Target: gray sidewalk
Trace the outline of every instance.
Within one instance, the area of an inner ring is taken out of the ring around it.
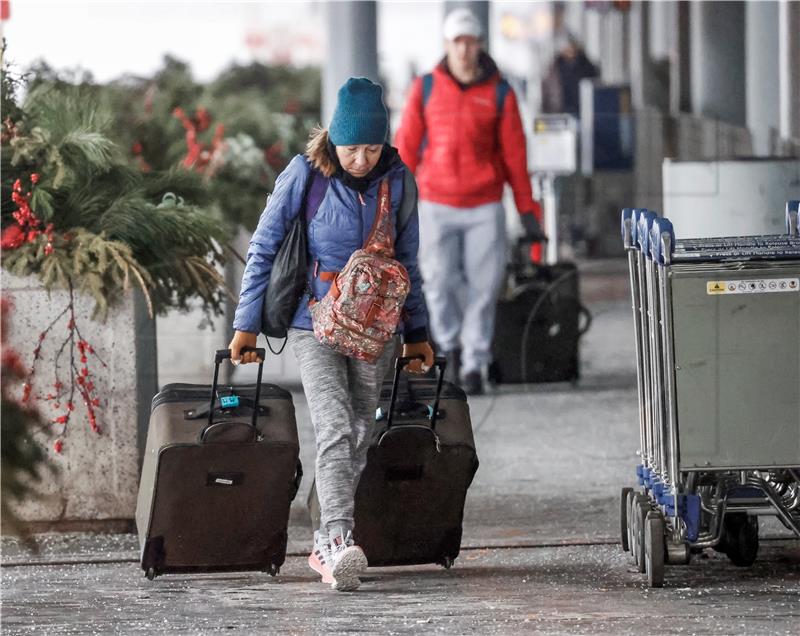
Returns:
[[[7,634],[161,633],[208,634],[223,630],[238,633],[446,633],[450,634],[581,633],[628,634],[652,632],[718,634],[795,634],[800,623],[800,545],[775,523],[765,523],[761,554],[753,569],[735,569],[724,556],[709,551],[686,567],[669,567],[664,590],[649,590],[617,544],[619,487],[631,484],[638,439],[631,325],[624,261],[592,264],[583,270],[584,297],[596,319],[583,344],[583,379],[575,386],[561,384],[503,388],[470,402],[481,465],[467,500],[463,552],[450,571],[435,566],[370,570],[359,593],[338,595],[319,583],[304,562],[311,538],[305,503],[313,470],[313,442],[302,393],[295,396],[301,430],[302,457],[308,473],[292,511],[289,557],[278,578],[256,573],[213,575],[166,575],[147,582],[137,562],[137,547],[134,535],[44,535],[40,555],[30,556],[12,540],[3,540],[2,633]]]

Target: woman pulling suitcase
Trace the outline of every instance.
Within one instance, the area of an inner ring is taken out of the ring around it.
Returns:
[[[316,481],[321,511],[321,527],[315,531],[309,565],[338,591],[355,590],[368,563],[363,551],[353,543],[354,494],[366,460],[381,384],[393,354],[393,335],[398,328],[403,335],[403,356],[422,356],[407,367],[411,373],[423,373],[433,365],[433,352],[428,342],[427,319],[417,262],[418,241],[417,194],[413,179],[394,148],[387,144],[388,120],[381,87],[364,78],[350,78],[339,90],[337,104],[328,130],[318,129],[310,137],[305,155],[297,155],[280,176],[251,240],[234,323],[235,334],[229,346],[232,360],[248,364],[257,360],[255,352],[242,352],[242,347],[254,347],[261,324],[262,300],[270,280],[273,263],[292,223],[303,213],[307,225],[308,259],[308,288],[293,317],[287,336],[296,355],[316,437]]]

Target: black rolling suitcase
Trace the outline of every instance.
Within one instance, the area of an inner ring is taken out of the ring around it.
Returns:
[[[574,263],[560,263],[553,265],[514,262],[510,266],[506,291],[498,301],[493,346],[493,362],[490,368],[490,378],[499,383],[507,383],[576,381],[580,375],[579,352],[580,337],[590,328],[591,315],[580,301],[578,271]]]
[[[148,579],[168,572],[263,570],[275,576],[285,559],[290,504],[296,494],[302,474],[292,394],[275,385],[261,384],[263,364],[259,366],[257,384],[218,387],[219,364],[230,357],[229,350],[216,351],[213,385],[170,384],[154,397],[137,505],[136,518],[141,550],[141,564]],[[266,352],[259,348],[258,352],[263,361]]]
[[[464,392],[452,384],[443,381],[444,359],[437,358],[439,379],[400,377],[400,371],[411,359],[398,358],[393,381],[384,383],[373,437],[365,469],[360,479],[355,498],[355,523],[354,540],[365,551],[370,567],[435,563],[450,567],[460,552],[463,515],[466,494],[478,467],[469,409]],[[319,507],[313,487],[309,497],[309,506],[315,527],[319,526]]]

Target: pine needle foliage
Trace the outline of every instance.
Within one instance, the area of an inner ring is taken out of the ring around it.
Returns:
[[[214,211],[232,226],[241,225],[250,230],[254,229],[278,174],[296,153],[303,152],[309,131],[319,120],[321,97],[321,77],[317,68],[268,67],[262,64],[232,65],[207,86],[197,83],[186,64],[172,57],[166,57],[162,69],[152,78],[122,78],[98,89],[101,101],[114,116],[114,139],[129,152],[136,146],[142,160],[153,170],[165,170],[180,163],[187,154],[185,130],[173,113],[178,106],[191,118],[199,109],[205,109],[210,117],[210,127],[198,132],[198,142],[210,144],[219,123],[224,125],[224,150],[213,171],[206,172],[203,177]]]
[[[38,273],[46,287],[64,287],[70,279],[77,288],[89,292],[96,301],[96,317],[103,318],[130,283],[141,287],[156,314],[172,307],[187,308],[191,297],[201,297],[205,311],[219,314],[224,310],[225,294],[223,278],[218,274],[224,262],[222,247],[228,237],[224,225],[199,206],[208,201],[207,190],[199,176],[184,170],[140,171],[111,139],[113,118],[99,106],[93,90],[85,87],[41,82],[30,91],[23,106],[23,115],[3,150],[3,226],[10,224],[14,205],[7,205],[11,183],[18,177],[25,184],[33,172],[39,174],[39,182],[31,188],[31,207],[43,223],[54,225],[53,253],[45,254],[45,237],[3,253],[3,266],[15,273]]]

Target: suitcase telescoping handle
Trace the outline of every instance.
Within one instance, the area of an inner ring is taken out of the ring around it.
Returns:
[[[261,385],[264,361],[266,358],[266,352],[264,348],[242,347],[241,353],[255,351],[257,355],[261,360],[258,367],[256,390],[252,412],[252,417],[251,426],[258,435],[257,420],[259,410]],[[231,353],[229,349],[216,350],[213,383],[211,389],[208,422],[206,429],[212,425],[214,408],[217,394],[218,380],[220,364],[223,360],[230,359]],[[202,440],[205,429],[201,435]]]
[[[397,396],[400,374],[404,367],[414,360],[424,360],[424,356],[420,355],[406,357],[397,357],[395,364],[395,368],[389,410],[387,418],[387,429],[391,428]],[[435,430],[436,421],[446,363],[446,357],[434,357],[434,367],[438,369],[438,374],[436,391],[430,417],[431,428]]]

